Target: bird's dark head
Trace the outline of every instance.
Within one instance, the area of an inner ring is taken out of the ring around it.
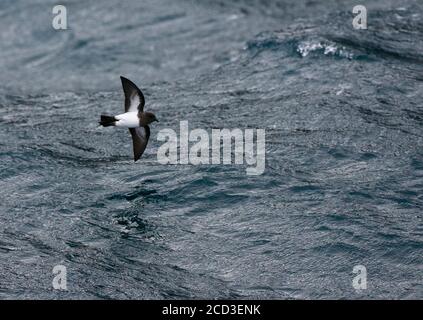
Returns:
[[[154,114],[150,112],[144,112],[143,117],[146,124],[149,124],[153,122],[158,122],[158,120]]]

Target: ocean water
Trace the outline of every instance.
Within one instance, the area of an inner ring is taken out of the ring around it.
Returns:
[[[368,30],[352,29],[352,10],[357,1],[253,0],[225,1],[146,0],[66,1],[69,29],[58,31],[51,27],[53,0],[1,0],[0,11],[0,299],[99,299],[263,298],[272,299],[423,299],[423,54],[423,3],[419,1],[363,1],[368,10]],[[160,165],[157,161],[157,133],[164,128],[178,129],[181,120],[188,120],[190,128],[258,128],[266,130],[266,170],[261,176],[247,176],[243,165]],[[155,113],[161,122],[152,126],[149,146],[140,161],[133,163],[130,134],[124,129],[97,127],[100,113],[116,114],[124,111],[120,74],[139,84],[146,96],[146,109]],[[67,267],[67,291],[55,290],[52,285],[54,265]],[[355,265],[366,266],[368,289],[357,291],[352,286]]]

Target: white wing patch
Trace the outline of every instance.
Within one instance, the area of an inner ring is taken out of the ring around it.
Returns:
[[[127,78],[121,77],[122,85],[125,96],[125,112],[142,112],[145,104],[145,99],[143,94],[139,88],[131,81]]]
[[[138,107],[140,103],[140,98],[138,94],[135,91],[131,94],[130,99],[130,106],[128,112],[134,112],[138,111]]]

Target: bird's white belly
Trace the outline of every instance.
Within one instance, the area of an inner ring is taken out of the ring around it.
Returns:
[[[138,112],[129,112],[122,114],[115,116],[115,117],[118,121],[116,122],[116,126],[121,127],[131,128],[135,128],[140,126],[138,115]]]

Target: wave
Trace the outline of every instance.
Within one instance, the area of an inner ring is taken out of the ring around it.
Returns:
[[[281,30],[261,33],[254,39],[247,43],[245,50],[254,56],[263,51],[284,52],[291,56],[308,57],[317,57],[323,55],[351,59],[372,59],[376,60],[385,59],[397,59],[419,63],[423,61],[422,51],[423,47],[423,24],[420,13],[422,9],[412,7],[392,10],[376,10],[371,12],[367,30],[355,30],[352,25],[353,14],[342,12],[333,13],[323,19],[318,19],[312,23],[295,23]]]

